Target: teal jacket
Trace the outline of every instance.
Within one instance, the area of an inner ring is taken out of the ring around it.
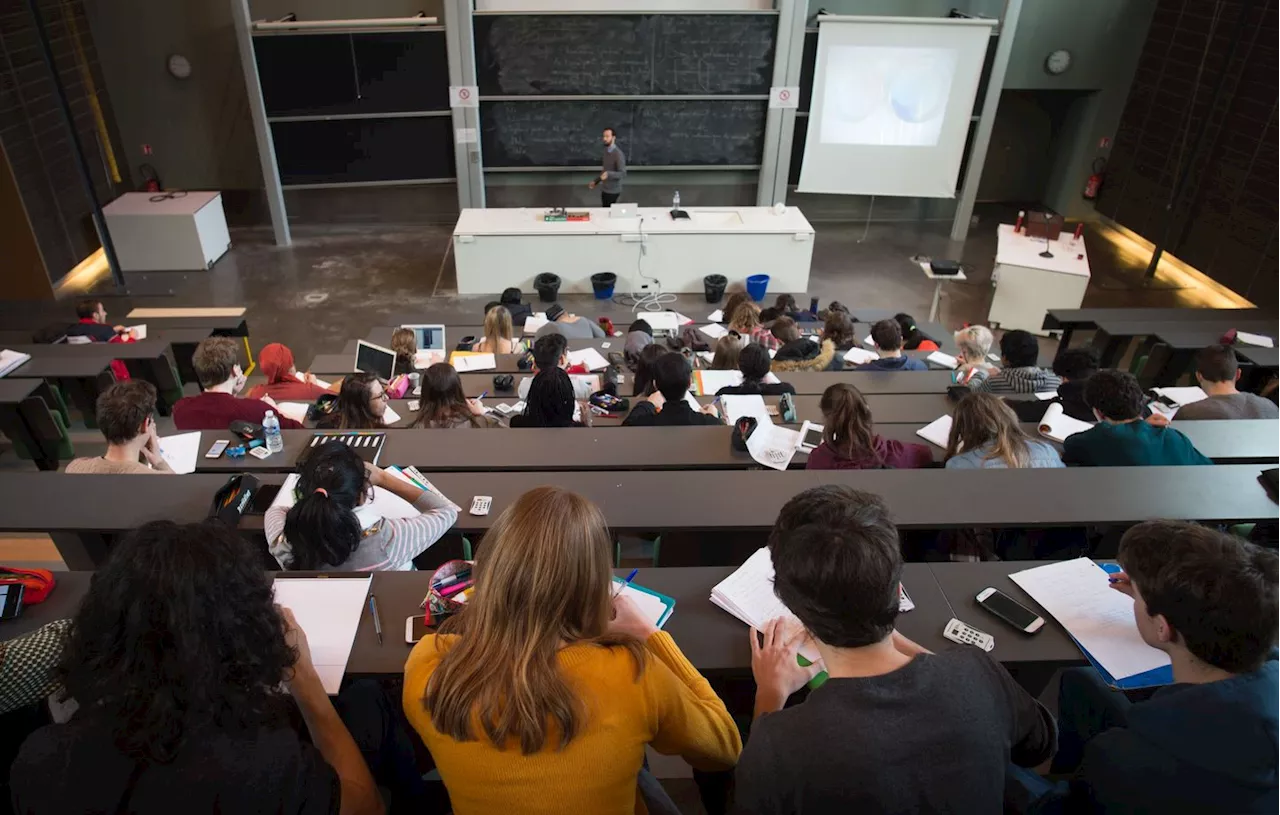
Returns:
[[[1142,420],[1123,424],[1115,424],[1104,421],[1097,424],[1091,429],[1068,437],[1063,444],[1063,461],[1070,465],[1103,466],[1143,466],[1210,465],[1212,461],[1199,452],[1185,435],[1171,427],[1155,427]]]

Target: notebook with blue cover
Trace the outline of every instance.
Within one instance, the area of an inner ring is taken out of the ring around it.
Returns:
[[[1133,690],[1172,684],[1174,680],[1171,665],[1167,665],[1127,677],[1122,680],[1117,680],[1104,669],[1087,650],[1081,647],[1081,652],[1109,686],[1122,690]],[[1122,571],[1121,567],[1115,563],[1099,563],[1098,565],[1111,575]]]
[[[634,583],[627,583],[621,578],[614,576],[614,590],[620,595],[628,596],[644,611],[651,617],[654,625],[661,630],[674,611],[675,599]]]

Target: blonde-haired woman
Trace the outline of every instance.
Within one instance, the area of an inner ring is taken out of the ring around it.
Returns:
[[[637,782],[647,744],[662,753],[681,755],[697,769],[716,770],[732,767],[741,749],[740,734],[722,702],[667,634],[658,630],[627,597],[615,598],[611,567],[612,543],[601,511],[583,496],[546,485],[526,493],[496,519],[477,555],[474,592],[461,613],[415,647],[406,665],[403,703],[409,720],[432,753],[457,815],[503,812],[633,815],[637,810]]]
[[[986,327],[981,325],[971,325],[956,331],[953,336],[959,350],[957,357],[959,362],[956,371],[956,381],[960,384],[967,384],[972,381],[985,379],[998,368],[990,363],[988,356],[994,340],[992,332]]]
[[[523,341],[514,339],[512,316],[506,307],[499,305],[492,308],[486,313],[484,321],[484,337],[472,346],[472,350],[476,352],[502,354],[520,354],[526,352],[526,346]]]

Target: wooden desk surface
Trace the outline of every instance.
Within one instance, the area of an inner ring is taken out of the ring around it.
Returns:
[[[39,379],[29,379],[6,377],[0,379],[0,403],[9,404],[17,404],[30,396],[42,386]]]
[[[93,378],[108,370],[113,357],[109,354],[55,355],[35,356],[18,368],[6,375],[6,378],[46,379],[69,378]]]
[[[34,360],[38,358],[59,359],[155,359],[165,354],[171,342],[166,339],[148,337],[147,339],[129,343],[37,344],[32,343],[7,346],[11,350],[30,354]]]
[[[1011,562],[972,564],[905,564],[902,581],[916,608],[897,617],[897,628],[908,637],[935,652],[961,647],[944,639],[940,632],[953,615],[986,629],[997,639],[993,657],[1005,663],[1034,662],[1066,665],[1082,663],[1082,655],[1053,619],[1047,619],[1045,628],[1033,637],[1020,636],[981,611],[966,614],[963,603],[970,584],[994,585],[1008,591],[1006,574],[1035,564]],[[732,567],[685,567],[640,570],[634,582],[676,599],[675,611],[665,627],[693,665],[702,671],[747,671],[750,666],[750,653],[745,626],[709,601],[710,589],[733,571]],[[347,668],[352,675],[400,675],[412,646],[405,644],[402,632],[405,618],[416,615],[429,583],[430,572],[378,572],[373,574],[372,592],[377,596],[384,637],[379,645],[371,616],[362,614]],[[93,572],[57,572],[57,586],[44,603],[29,607],[22,616],[0,627],[0,641],[23,635],[49,622],[74,616],[89,587]]]

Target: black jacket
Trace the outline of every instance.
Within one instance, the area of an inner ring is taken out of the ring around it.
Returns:
[[[1078,381],[1064,381],[1058,387],[1057,392],[1058,396],[1051,400],[1042,401],[1034,399],[1006,399],[1006,403],[1013,409],[1020,422],[1038,423],[1042,418],[1050,403],[1057,402],[1062,405],[1064,413],[1072,418],[1082,421],[1093,423],[1097,419],[1083,398],[1084,380]]]
[[[676,401],[668,400],[660,413],[649,401],[640,401],[622,423],[623,426],[680,426],[703,425],[723,425],[720,419],[714,416],[695,411],[684,400]]]
[[[735,386],[725,386],[716,392],[715,396],[730,395],[752,395],[773,396],[796,393],[794,386],[788,383],[782,382],[775,383],[755,382],[745,383]]]
[[[511,314],[513,326],[517,328],[522,328],[527,318],[532,314],[533,310],[530,305],[522,303],[515,303],[513,304],[503,304]]]

